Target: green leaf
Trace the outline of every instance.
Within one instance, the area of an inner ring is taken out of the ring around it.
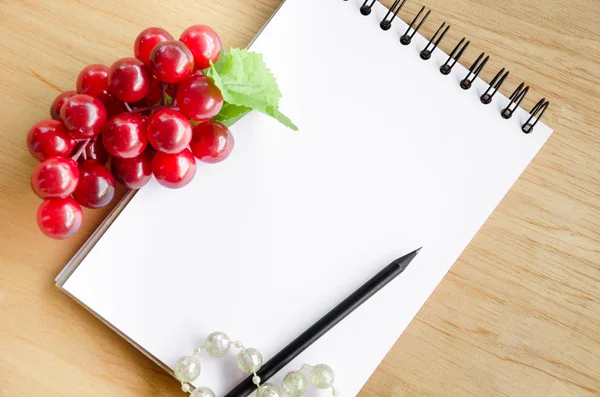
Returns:
[[[229,52],[222,54],[216,64],[212,64],[206,71],[206,75],[213,79],[214,83],[221,91],[224,100],[226,104],[215,120],[231,121],[231,125],[245,114],[239,107],[258,110],[273,117],[290,128],[297,130],[296,126],[284,115],[278,109],[279,102],[281,95],[278,85],[273,75],[264,62],[262,55],[244,49],[232,48]],[[239,108],[230,108],[234,106]]]
[[[218,73],[222,73],[225,63],[228,61],[229,57],[229,53],[225,51],[223,51],[215,64],[213,65],[215,69]],[[204,71],[205,75],[207,75],[207,73],[208,69]]]
[[[280,112],[278,108],[275,108],[272,107],[267,109],[264,113],[274,118],[287,127],[293,130],[294,131],[298,131],[298,128],[287,116]]]
[[[224,94],[224,100],[235,105],[248,106],[254,108],[260,107],[264,108],[269,105],[273,106],[277,106],[281,95],[276,81],[271,72],[264,63],[262,55],[243,49],[232,48],[226,56],[220,58],[216,65],[212,65],[209,69],[209,76],[214,77],[213,72],[220,75],[221,81],[216,83]]]
[[[217,116],[215,116],[214,120],[220,122],[228,127],[232,125],[251,110],[251,108],[243,106],[233,105],[229,103],[224,102],[223,106]]]

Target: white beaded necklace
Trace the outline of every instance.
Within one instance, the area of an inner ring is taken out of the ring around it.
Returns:
[[[247,374],[253,374],[252,382],[257,386],[257,397],[282,397],[281,388],[272,383],[261,384],[261,379],[257,374],[263,363],[262,355],[257,349],[244,347],[240,341],[232,341],[227,334],[220,332],[212,332],[206,339],[203,345],[195,349],[191,356],[184,356],[179,359],[174,370],[175,377],[181,382],[183,392],[190,393],[190,397],[215,397],[214,391],[207,387],[201,387],[193,388],[190,383],[198,379],[201,371],[201,364],[197,356],[204,350],[212,357],[216,358],[225,356],[230,351],[232,346],[241,350],[237,353],[237,363],[240,370]],[[331,388],[333,397],[338,397],[339,392],[333,385],[335,375],[331,367],[325,364],[320,364],[313,366],[305,364],[297,371],[291,371],[284,378],[282,384],[283,391],[291,397],[300,397],[304,395],[309,381],[314,386],[319,389]]]

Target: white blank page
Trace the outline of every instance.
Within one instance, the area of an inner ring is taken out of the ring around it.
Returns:
[[[283,96],[281,108],[301,129],[295,133],[260,113],[250,113],[232,128],[237,143],[229,159],[216,165],[199,164],[194,182],[180,190],[169,190],[151,181],[132,200],[63,286],[67,291],[171,369],[181,355],[190,354],[211,331],[220,330],[263,353],[265,361],[393,259],[421,246],[425,247],[406,271],[301,355],[273,380],[279,383],[289,369],[325,362],[336,371],[336,385],[344,396],[355,396],[460,254],[552,132],[540,122],[529,136],[519,129],[529,114],[520,109],[507,121],[498,113],[509,102],[500,94],[487,107],[478,100],[487,85],[478,79],[467,92],[458,87],[467,70],[457,64],[450,75],[444,77],[438,70],[448,56],[437,49],[429,61],[422,61],[417,54],[428,42],[418,34],[406,48],[398,42],[407,25],[396,18],[390,31],[382,31],[378,25],[387,10],[377,2],[370,16],[361,16],[358,0],[287,0],[251,47],[261,53],[279,81]],[[221,396],[245,377],[236,369],[234,353],[216,361],[202,354],[203,372],[196,385],[207,385]]]

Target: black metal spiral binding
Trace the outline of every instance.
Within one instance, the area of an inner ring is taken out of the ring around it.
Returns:
[[[514,110],[520,106],[520,104],[526,95],[530,87],[525,85],[523,81],[514,91],[509,98],[510,102],[501,112],[501,116],[506,119],[511,118]]]
[[[486,53],[482,52],[471,66],[468,73],[465,78],[461,80],[460,85],[464,90],[468,90],[471,87],[472,83],[485,66],[489,59],[489,55],[484,58],[485,54]],[[469,79],[472,73],[473,75],[472,79]]]
[[[427,11],[423,18],[414,29],[412,33],[409,36],[409,32],[413,27],[413,26],[421,15],[425,9],[424,5],[419,12],[415,17],[409,26],[404,34],[400,37],[400,41],[402,45],[407,45],[411,43],[412,39],[422,25],[426,20],[430,14],[431,10]]]
[[[376,1],[377,0],[372,0],[370,4],[368,6],[367,4],[369,0],[365,0],[363,4],[360,9],[361,14],[366,16],[370,14],[373,6]]]
[[[391,6],[383,19],[380,23],[380,25],[381,29],[385,30],[389,30],[391,28],[393,20],[394,20],[397,14],[403,6],[407,0],[395,0],[395,1],[392,6]],[[389,15],[393,12],[392,19],[388,20]]]
[[[525,134],[530,134],[551,103],[542,97],[532,109],[526,122],[520,127]],[[522,82],[514,91],[509,98],[509,103],[501,112],[501,116],[506,119],[511,118],[514,112],[519,106],[529,91],[529,87]],[[460,82],[460,87],[467,91],[471,86],[473,82],[484,68],[490,57],[482,52],[471,66],[466,76]],[[450,74],[453,68],[467,49],[470,43],[464,36],[450,54],[447,60],[440,68],[440,72],[445,75]],[[489,104],[508,76],[510,72],[503,67],[493,78],[485,92],[481,95],[480,99],[483,104]],[[443,22],[426,46],[420,53],[420,57],[427,61],[451,27]],[[406,45],[410,44],[414,36],[430,15],[429,9],[417,25],[417,22],[425,9],[424,5],[408,27],[406,31],[400,38],[401,44]],[[381,30],[390,30],[393,21],[407,0],[395,0],[380,23]],[[377,0],[365,0],[360,9],[361,14],[366,15],[370,14],[373,6]]]
[[[421,59],[426,60],[430,59],[432,53],[436,48],[450,28],[450,24],[447,27],[444,21],[430,40],[426,46],[420,53]],[[430,49],[428,49],[434,40],[435,39],[434,46]],[[443,31],[439,37],[437,37],[442,30],[445,26],[446,27]]]
[[[530,112],[530,116],[526,122],[522,126],[522,131],[527,134],[531,133],[537,123],[541,118],[548,107],[550,102],[543,98],[537,102]],[[531,121],[535,116],[535,120],[532,124]]]
[[[506,79],[510,72],[508,71],[505,72],[505,68],[502,68],[491,81],[488,88],[486,90],[481,96],[480,99],[483,104],[488,104],[492,102],[493,97]],[[492,91],[490,94],[490,89]]]
[[[471,41],[468,41],[463,45],[466,39],[464,36],[460,41],[454,48],[450,54],[447,60],[440,68],[440,72],[445,75],[449,74],[454,66],[468,47]]]

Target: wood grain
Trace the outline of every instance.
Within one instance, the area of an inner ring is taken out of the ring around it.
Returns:
[[[542,95],[553,102],[544,119],[556,132],[478,234],[368,382],[360,395],[409,397],[424,396],[599,396],[600,392],[600,132],[600,2],[596,0],[484,0],[426,0],[433,13],[422,29],[428,38],[444,19],[453,26],[441,47],[448,51],[464,35],[473,41],[462,62],[469,65],[482,50],[492,56],[482,75],[488,81],[501,66],[509,67],[511,75],[501,90],[508,95],[520,81],[526,81],[532,88],[524,103],[527,109]],[[226,45],[245,46],[278,6],[281,0],[158,1],[0,0],[0,86],[2,101],[0,115],[0,396],[183,396],[176,382],[54,286],[55,276],[108,211],[85,211],[86,225],[76,237],[60,243],[43,238],[35,226],[35,212],[39,201],[30,190],[29,177],[35,163],[24,146],[25,133],[34,122],[47,117],[50,104],[59,91],[73,89],[77,72],[89,63],[107,63],[131,53],[131,45],[138,32],[146,26],[161,26],[176,34],[191,24],[208,23],[220,33]],[[422,4],[409,1],[398,16],[409,22]]]

